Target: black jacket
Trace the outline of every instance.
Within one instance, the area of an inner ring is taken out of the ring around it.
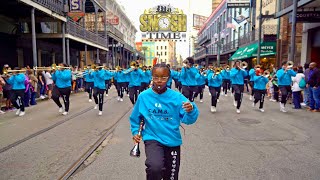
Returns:
[[[316,68],[308,81],[308,83],[310,86],[311,87],[319,87],[320,85],[320,70],[317,69]]]

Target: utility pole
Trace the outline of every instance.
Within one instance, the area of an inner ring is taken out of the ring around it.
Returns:
[[[262,0],[260,0],[260,6],[259,10],[260,8],[259,17],[259,28],[258,41],[258,45],[257,60],[257,64],[260,64],[260,60],[261,56],[260,58],[261,50],[261,42],[262,26]]]
[[[291,44],[290,55],[289,60],[295,62],[295,44],[296,28],[296,22],[297,6],[297,0],[293,0],[293,6],[292,19],[292,23],[291,40]]]
[[[218,23],[218,44],[217,42],[218,47],[216,48],[218,48],[217,57],[217,67],[220,67],[220,58],[221,44],[220,31],[221,33],[221,19]]]

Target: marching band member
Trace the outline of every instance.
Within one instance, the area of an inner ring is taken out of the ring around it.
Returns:
[[[86,91],[89,95],[89,102],[92,102],[92,94],[94,86],[94,77],[90,74],[94,71],[91,69],[91,65],[89,65],[88,64],[87,69],[84,74],[84,78],[86,83],[85,85],[86,87]]]
[[[167,64],[167,65],[170,70],[170,77],[167,83],[167,87],[170,88],[172,87],[172,79],[177,76],[177,72],[170,68],[170,64]]]
[[[69,99],[71,92],[71,85],[72,73],[70,69],[69,70],[66,64],[59,64],[59,68],[53,73],[52,78],[55,83],[55,86],[53,90],[52,97],[53,101],[56,103],[59,108],[59,112],[63,114],[63,115],[67,115],[69,111],[69,107],[70,103]],[[59,97],[62,96],[64,103],[65,107],[65,111],[63,112],[62,104],[60,102]]]
[[[222,83],[224,95],[227,96],[227,91],[230,90],[231,85],[230,76],[230,69],[228,65],[227,64],[221,72],[222,79],[223,83]]]
[[[137,100],[139,94],[141,83],[141,79],[142,79],[144,75],[141,69],[138,68],[138,66],[137,62],[133,61],[131,64],[131,68],[129,69],[125,72],[124,73],[129,75],[129,97],[133,105],[134,105]]]
[[[181,72],[181,68],[178,68],[177,71],[177,77],[176,75],[177,79],[177,88],[179,92],[182,92],[182,83]]]
[[[141,90],[140,90],[141,92],[149,88],[150,81],[151,77],[151,73],[150,70],[147,69],[147,66],[143,66],[142,69],[142,70],[144,74],[144,75],[141,80]]]
[[[254,86],[254,78],[256,75],[256,71],[260,72],[260,65],[256,65],[254,68],[250,69],[249,73],[250,81],[249,83],[251,90],[250,100],[253,100],[253,97],[255,93],[253,92],[255,91]]]
[[[24,94],[26,87],[26,78],[25,74],[17,72],[19,70],[21,70],[21,69],[17,67],[13,69],[16,70],[18,70],[12,73],[14,74],[7,80],[8,85],[9,84],[12,85],[12,92],[11,101],[15,108],[17,109],[16,114],[16,115],[20,116],[20,117],[25,115],[25,109],[24,98]],[[19,103],[16,102],[18,101]]]
[[[108,86],[105,80],[106,78],[110,76],[110,72],[107,72],[109,71],[103,69],[101,65],[96,65],[98,66],[95,72],[93,72],[94,80],[94,91],[93,96],[96,104],[94,108],[94,109],[98,109],[98,105],[99,107],[99,111],[98,115],[101,116],[102,114],[103,105],[104,95],[104,91],[108,88],[105,86]]]
[[[236,106],[237,110],[235,111],[239,114],[240,112],[240,108],[243,96],[244,86],[244,77],[248,76],[247,75],[247,72],[243,69],[240,68],[240,65],[241,61],[236,61],[234,66],[235,67],[231,69],[230,75],[233,89],[234,93],[234,106]]]
[[[219,96],[221,89],[222,81],[222,77],[221,73],[210,71],[210,72],[207,76],[208,81],[208,85],[211,96],[211,112],[216,112],[217,102],[219,98]]]
[[[287,112],[287,109],[286,111],[285,107],[287,100],[288,93],[291,92],[291,88],[292,78],[290,77],[294,77],[296,76],[296,72],[293,71],[291,66],[288,66],[287,62],[286,61],[282,63],[282,68],[277,71],[276,75],[278,79],[278,85],[281,92],[281,96],[280,109],[281,112]]]
[[[194,98],[197,98],[200,93],[200,100],[201,104],[203,101],[203,94],[205,87],[207,75],[203,72],[205,72],[204,68],[201,68],[200,73],[199,71],[200,75],[200,76],[197,81],[198,84],[197,87],[198,88],[196,93],[195,94]]]
[[[167,87],[167,82],[170,75],[170,69],[164,64],[156,64],[152,71],[153,82],[154,82],[153,86],[140,94],[130,117],[131,132],[132,132],[134,142],[138,143],[142,140],[138,133],[140,117],[143,117],[145,122],[145,129],[142,130],[142,138],[145,145],[146,163],[145,161],[146,169],[146,180],[178,179],[180,164],[180,154],[182,140],[179,128],[181,122],[188,125],[195,123],[198,117],[199,113],[198,109],[195,103],[189,102],[189,100],[179,92],[173,90]]]
[[[106,96],[108,96],[108,92],[110,91],[108,91],[111,87],[111,80],[114,75],[114,74],[107,69],[104,70],[108,72],[109,73],[106,73],[105,77],[106,91]]]
[[[126,85],[126,78],[124,73],[123,72],[123,71],[120,66],[116,69],[116,72],[114,77],[117,81],[117,88],[118,98],[117,100],[122,102],[123,100],[124,92]]]
[[[264,100],[266,92],[266,86],[269,81],[268,76],[270,75],[265,75],[263,74],[263,70],[259,69],[254,70],[256,71],[255,74],[256,74],[253,78],[254,88],[254,98],[253,107],[255,107],[256,103],[260,102],[259,110],[262,112],[264,112],[263,106],[264,104]]]
[[[194,62],[194,59],[191,57],[189,57],[185,60],[184,65],[184,66],[181,71],[182,89],[182,94],[186,97],[192,102],[194,101],[194,95],[197,91],[197,80],[200,76],[199,72],[198,74],[198,69],[193,66]]]

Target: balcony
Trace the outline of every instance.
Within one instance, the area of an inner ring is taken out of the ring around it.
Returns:
[[[276,12],[275,17],[277,18],[289,13],[292,12],[293,8],[293,0],[278,0],[276,1],[280,1],[280,10]],[[318,7],[320,6],[320,2],[317,0],[298,0],[298,2],[297,7],[300,8],[304,7],[307,8],[313,8]],[[279,7],[276,7],[276,11],[278,8]],[[278,4],[278,3],[279,2],[275,3]]]
[[[202,45],[206,43],[211,41],[210,36],[209,38],[206,34],[204,37],[200,38],[199,37],[198,44],[201,45]]]
[[[41,5],[60,15],[64,15],[64,5],[63,0],[32,0],[32,1]]]
[[[104,47],[108,47],[108,43],[107,39],[102,36],[99,35],[91,31],[87,30],[83,27],[77,23],[72,21],[67,21],[66,32],[66,33],[82,39],[84,39],[93,43],[100,45]]]

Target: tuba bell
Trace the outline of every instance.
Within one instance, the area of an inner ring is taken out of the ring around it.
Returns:
[[[289,61],[288,60],[287,65],[288,68],[292,68],[294,64],[293,61]]]
[[[241,65],[241,69],[244,69],[248,67],[248,63],[246,61],[242,61],[244,62],[241,62],[240,67]]]
[[[267,78],[270,76],[270,71],[269,70],[265,70],[263,73],[263,76]]]

